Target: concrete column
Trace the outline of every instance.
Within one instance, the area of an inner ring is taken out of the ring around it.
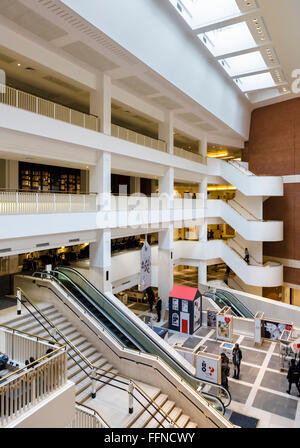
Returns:
[[[158,294],[162,301],[162,316],[163,318],[165,309],[168,307],[168,302],[170,293],[173,287],[173,269],[174,247],[174,239],[173,235],[174,229],[173,225],[170,225],[168,229],[159,232],[159,251],[158,256],[159,260],[158,285]]]
[[[208,208],[207,207],[207,177],[204,177],[199,185],[199,194],[203,195],[204,199],[204,209]],[[199,241],[203,241],[203,242],[207,241],[207,224],[205,221],[205,217],[203,225],[199,226]]]
[[[168,305],[168,301],[170,293],[173,287],[173,277],[174,231],[174,226],[170,222],[165,229],[159,232],[159,252],[158,256],[159,260],[158,289],[158,294],[162,301],[162,317],[164,316],[164,312]],[[167,197],[167,202],[170,208],[170,219],[172,223],[174,186],[174,168],[168,168],[164,176],[159,179],[159,194]]]
[[[159,124],[159,139],[163,140],[166,142],[167,146],[167,151],[170,155],[174,153],[174,116],[173,112],[169,111],[168,111],[166,112],[165,113],[165,117],[164,122],[160,123]]]
[[[90,244],[90,271],[91,279],[97,288],[104,292],[111,292],[110,272],[111,264],[111,233],[110,229],[106,229],[97,231],[97,241]],[[96,167],[93,168],[90,173],[90,191],[98,193],[99,195],[100,210],[104,213],[109,211],[111,207],[111,154],[103,152],[99,155]]]
[[[198,284],[202,284],[207,282],[207,266],[206,262],[200,262],[198,265]]]
[[[207,157],[207,137],[205,134],[199,143],[199,154],[206,159]]]
[[[18,190],[19,188],[19,166],[18,161],[14,160],[2,160],[0,166],[0,171],[1,177],[0,184],[0,188],[10,189],[14,190]]]
[[[90,272],[92,281],[98,289],[104,293],[112,291],[111,282],[111,234],[110,230],[100,230],[97,234],[97,241],[90,244]]]
[[[140,193],[141,189],[141,179],[138,177],[130,177],[130,194],[133,194]]]
[[[97,80],[97,89],[90,94],[90,113],[99,117],[101,121],[100,126],[100,132],[105,133],[103,134],[111,135],[111,78],[104,74],[99,76]]]

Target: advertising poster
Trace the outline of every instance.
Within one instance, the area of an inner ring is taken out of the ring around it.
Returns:
[[[207,312],[207,326],[215,328],[216,326],[216,321],[217,311],[213,311],[209,310]]]
[[[217,339],[223,340],[226,341],[230,341],[231,339],[232,321],[232,317],[229,315],[217,315],[217,329],[216,327],[217,335]]]
[[[218,382],[218,360],[216,359],[212,359],[206,358],[204,354],[203,355],[198,354],[196,357],[196,376],[201,379],[210,381],[216,383]]]
[[[198,330],[201,326],[201,300],[199,296],[194,302],[194,326],[193,330],[194,332]]]
[[[149,287],[151,286],[151,248],[147,241],[146,240],[141,250],[141,270],[140,287],[140,291],[144,291],[145,290]]]
[[[262,323],[262,337],[266,339],[275,340],[280,340],[281,335],[284,330],[291,331],[293,325],[289,324],[288,324],[263,320]]]

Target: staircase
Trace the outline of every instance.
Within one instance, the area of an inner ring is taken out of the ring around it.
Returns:
[[[86,364],[71,350],[72,359],[69,355],[67,363],[68,373],[68,379],[75,383],[76,402],[93,407],[97,404],[96,401],[101,405],[101,413],[106,419],[112,427],[143,428],[159,428],[161,423],[167,427],[166,416],[158,411],[154,406],[141,396],[138,397],[143,406],[137,402],[134,406],[134,414],[128,415],[128,397],[127,393],[123,392],[124,397],[124,406],[121,402],[123,397],[117,399],[118,390],[108,385],[113,379],[119,379],[124,381],[124,378],[118,376],[118,372],[86,338],[52,305],[46,305],[40,308],[47,317],[63,335],[67,337],[94,366],[105,371],[105,377],[101,378],[103,382],[96,382],[97,399],[91,399],[91,380],[80,367],[85,367],[87,372]],[[176,406],[175,402],[169,400],[167,395],[163,394],[159,388],[137,382],[147,393],[163,411],[165,411],[180,428],[196,428],[197,424],[191,421],[190,417],[184,414],[182,410]],[[48,333],[31,314],[22,310],[22,315],[8,321],[5,325],[44,338],[51,339]],[[107,416],[112,415],[112,410],[120,399],[119,412],[120,416],[114,414],[114,420],[110,423]],[[46,328],[50,330],[50,326],[44,319],[40,317],[36,311],[32,310],[33,314],[41,321]],[[60,343],[64,343],[63,339],[57,334],[57,339]],[[117,421],[121,426],[116,426]]]

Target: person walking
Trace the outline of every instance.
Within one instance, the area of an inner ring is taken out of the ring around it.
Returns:
[[[156,305],[157,317],[157,322],[160,322],[161,318],[162,302],[160,298],[159,297]]]
[[[233,378],[238,380],[239,379],[240,371],[240,366],[242,358],[242,352],[240,348],[239,349],[239,344],[236,343],[234,349],[233,348],[232,358],[234,366],[234,373]]]
[[[247,263],[249,265],[250,256],[249,253],[248,248],[245,248],[245,255],[244,259]]]
[[[148,287],[146,290],[146,292],[149,304],[150,310],[151,313],[153,310],[153,305],[155,301],[155,295],[151,287]]]
[[[300,376],[300,372],[296,363],[295,359],[292,359],[291,362],[288,372],[287,378],[289,383],[289,387],[286,393],[290,394],[292,384],[295,384],[298,390],[298,397],[300,397],[300,388],[299,384]]]

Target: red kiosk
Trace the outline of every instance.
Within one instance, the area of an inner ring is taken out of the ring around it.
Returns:
[[[187,334],[194,334],[202,325],[202,296],[198,289],[189,287],[175,285],[169,297],[169,329]]]

